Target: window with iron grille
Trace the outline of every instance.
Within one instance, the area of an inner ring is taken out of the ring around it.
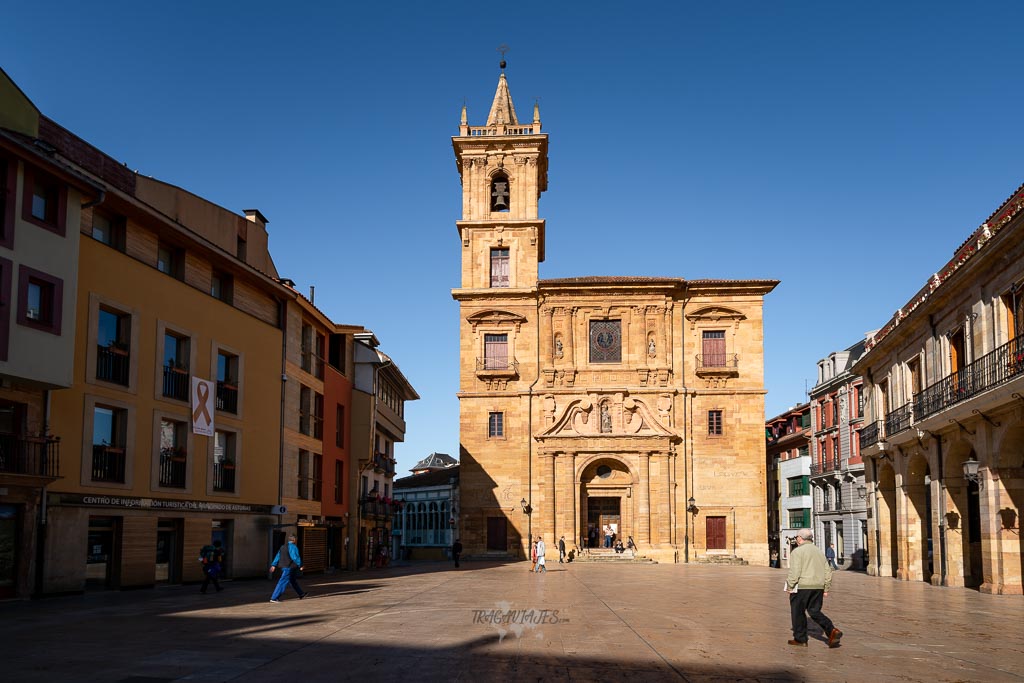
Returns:
[[[597,320],[590,322],[589,339],[589,359],[591,363],[621,363],[621,347],[622,341],[620,320]]]

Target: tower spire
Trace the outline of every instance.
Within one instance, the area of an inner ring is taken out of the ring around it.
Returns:
[[[517,125],[519,124],[504,72],[502,72],[499,77],[498,84],[494,98],[487,120],[486,125],[489,126],[502,124],[507,125]]]

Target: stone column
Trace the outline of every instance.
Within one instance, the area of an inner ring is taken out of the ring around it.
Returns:
[[[663,342],[659,351],[659,358],[663,359],[663,367],[671,369],[672,321],[672,310],[670,305],[666,305],[664,309],[663,319],[662,336]]]
[[[538,525],[534,528],[534,536],[543,534],[546,545],[551,548],[555,525],[557,503],[556,498],[556,454],[544,452],[540,454],[540,463],[544,484],[542,500],[543,504]],[[534,514],[538,513],[535,509]]]
[[[638,518],[637,522],[638,532],[637,542],[644,545],[651,545],[651,517],[650,494],[650,478],[649,463],[650,453],[638,453],[639,460],[638,505]]]
[[[541,319],[539,323],[541,326],[540,333],[541,347],[540,351],[541,357],[541,368],[553,366],[554,361],[553,354],[553,323],[553,308],[544,306],[541,310]]]
[[[896,516],[897,522],[896,526],[897,542],[897,578],[901,580],[909,580],[909,565],[908,532],[909,503],[905,488],[903,475],[896,474]]]
[[[567,318],[565,346],[564,353],[570,367],[574,368],[578,367],[575,352],[576,342],[576,320],[577,308],[571,307],[566,310]]]
[[[671,543],[672,540],[671,527],[672,522],[670,513],[671,509],[672,494],[671,479],[671,468],[672,462],[671,453],[667,451],[660,454],[664,456],[664,471],[662,475],[663,486],[662,503],[663,511],[660,516],[662,528],[662,543]]]
[[[536,157],[529,157],[527,165],[526,180],[524,189],[527,193],[526,210],[526,219],[536,219],[538,215],[538,161]]]

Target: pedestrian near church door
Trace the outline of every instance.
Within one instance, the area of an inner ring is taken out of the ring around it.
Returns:
[[[726,516],[710,516],[706,518],[706,528],[707,550],[723,550],[727,548],[726,535]]]

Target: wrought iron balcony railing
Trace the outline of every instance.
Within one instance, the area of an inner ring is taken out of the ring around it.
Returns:
[[[960,370],[933,384],[915,396],[913,400],[914,416],[916,420],[921,420],[996,386],[1020,376],[1024,375],[1024,345],[1018,337],[1001,346]]]
[[[221,462],[215,462],[213,472],[213,490],[220,492],[235,492],[235,467],[233,463]]]
[[[738,354],[714,353],[716,354],[697,354],[695,357],[696,363],[695,368],[698,373],[726,372],[731,373],[738,373]]]
[[[875,421],[861,428],[859,432],[860,446],[862,450],[874,445],[883,439],[882,425],[882,421]]]
[[[912,403],[908,403],[888,413],[885,418],[885,431],[886,435],[891,436],[903,431],[910,427],[912,420]]]
[[[126,349],[107,345],[97,345],[96,379],[126,386],[129,386],[130,354]]]
[[[53,478],[59,477],[59,440],[54,438],[28,437],[9,434],[0,434],[0,472]]]
[[[237,414],[238,398],[238,390],[236,385],[232,382],[222,381],[218,380],[216,391],[216,409],[222,411],[234,414]]]
[[[518,374],[519,363],[516,359],[504,357],[489,357],[479,358],[476,358],[476,372],[481,373],[493,372],[500,373]]]
[[[119,446],[93,445],[91,476],[92,481],[116,483],[125,483],[125,449]]]
[[[190,391],[190,377],[188,369],[169,365],[163,367],[163,387],[162,396],[188,402]]]
[[[185,488],[186,484],[187,460],[187,456],[182,452],[176,451],[161,454],[159,464],[159,485],[163,487],[176,488]]]

